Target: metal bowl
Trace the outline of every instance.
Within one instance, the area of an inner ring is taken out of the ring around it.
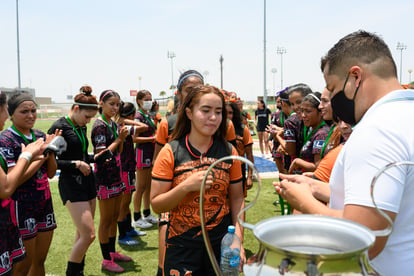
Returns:
[[[375,236],[373,232],[365,226],[346,220],[337,218],[315,215],[292,215],[271,218],[261,221],[254,226],[253,233],[260,243],[264,248],[263,263],[279,269],[283,270],[308,272],[316,268],[319,273],[344,272],[360,272],[366,270],[370,270],[367,260],[366,252],[375,240]]]

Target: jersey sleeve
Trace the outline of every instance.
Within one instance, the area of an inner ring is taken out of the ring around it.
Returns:
[[[296,143],[296,126],[292,120],[286,120],[283,127],[284,129],[284,138],[286,142]]]
[[[162,181],[173,181],[174,173],[174,158],[171,146],[168,144],[162,148],[154,164],[152,171],[152,179]]]
[[[102,124],[98,124],[92,129],[91,136],[92,141],[94,149],[97,150],[101,149],[105,149],[107,148],[106,144],[107,142],[106,131],[106,127]]]
[[[312,154],[321,154],[322,149],[326,139],[328,132],[327,134],[326,128],[321,128],[323,129],[319,129],[315,134],[312,144]]]
[[[228,120],[227,123],[227,128],[226,139],[228,142],[232,142],[232,141],[236,140],[236,135],[234,126],[231,120]]]
[[[253,144],[253,140],[249,130],[245,125],[243,132],[243,143],[245,147],[246,147]]]
[[[229,171],[230,177],[230,184],[234,184],[239,182],[242,181],[241,162],[242,161],[237,160],[233,160],[233,163]],[[233,145],[232,148],[232,155],[238,156],[236,155],[238,155],[237,151]]]
[[[161,120],[161,122],[160,122],[157,130],[156,143],[162,146],[164,146],[168,141],[168,121],[166,120]]]

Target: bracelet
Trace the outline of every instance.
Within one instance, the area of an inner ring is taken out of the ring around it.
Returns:
[[[73,159],[72,164],[74,164],[76,169],[78,169],[80,166],[80,161],[78,164],[78,160],[74,160]],[[78,165],[79,163],[79,167]]]
[[[20,159],[21,158],[26,159],[28,162],[29,164],[32,158],[32,154],[29,152],[22,152],[19,156],[18,158]]]

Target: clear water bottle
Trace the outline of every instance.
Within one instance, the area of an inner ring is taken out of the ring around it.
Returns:
[[[221,258],[220,267],[222,272],[224,276],[233,275],[239,275],[240,255],[240,251],[241,243],[239,237],[235,233],[235,226],[231,225],[228,226],[228,230],[227,234],[223,238],[221,244]]]

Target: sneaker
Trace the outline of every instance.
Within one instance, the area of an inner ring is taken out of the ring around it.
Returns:
[[[134,227],[142,228],[143,229],[147,229],[152,227],[153,225],[147,221],[142,218],[139,219],[139,220],[132,222],[131,226],[132,225]]]
[[[129,257],[121,254],[118,252],[110,252],[110,255],[113,261],[122,262],[127,262],[132,261],[132,258]]]
[[[154,216],[151,214],[143,218],[146,220],[146,221],[152,224],[157,224],[158,222],[158,218]]]
[[[102,269],[111,272],[116,273],[120,273],[124,271],[124,269],[113,261],[114,260],[106,260],[104,259],[102,263]]]
[[[135,230],[137,229],[131,229],[130,231],[126,232],[127,236],[131,237],[144,236],[147,234],[145,231]]]
[[[121,239],[118,236],[118,242],[120,245],[135,246],[140,244],[139,241],[133,239],[127,235],[126,237],[125,235],[125,237]]]

